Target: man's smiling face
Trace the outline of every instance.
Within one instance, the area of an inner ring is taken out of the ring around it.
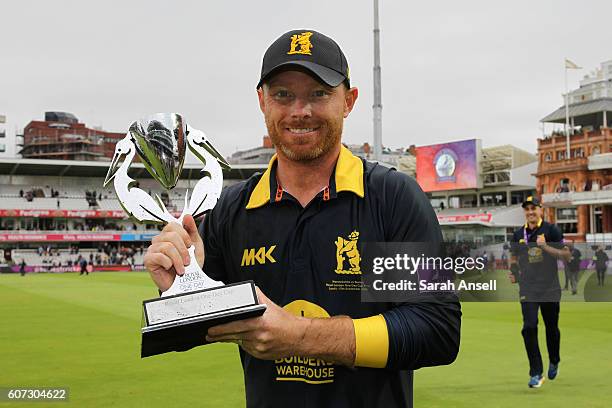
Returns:
[[[357,88],[348,89],[342,84],[334,88],[327,86],[304,72],[295,70],[289,70],[278,73],[268,80],[258,91],[260,107],[264,114],[269,136],[276,147],[279,153],[294,161],[309,161],[319,158],[340,144],[344,118],[348,116],[357,97]]]
[[[528,204],[524,207],[524,211],[525,217],[527,222],[531,224],[536,224],[539,220],[540,219],[542,214],[542,210],[540,206],[537,206],[532,204]]]

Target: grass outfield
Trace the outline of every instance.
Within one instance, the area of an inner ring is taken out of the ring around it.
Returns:
[[[245,405],[242,375],[236,345],[221,344],[198,348],[185,353],[173,353],[140,360],[139,355],[139,329],[141,321],[141,300],[156,296],[156,291],[145,273],[96,273],[86,276],[59,274],[0,275],[0,387],[68,386],[70,390],[70,405],[82,407],[139,406],[151,407],[180,406],[230,407]],[[464,313],[461,350],[457,361],[451,366],[421,369],[415,373],[415,407],[609,407],[612,377],[612,303],[565,303],[561,305],[562,361],[558,379],[546,382],[541,389],[527,389],[528,367],[520,333],[520,307],[518,303],[463,303]],[[18,407],[46,405],[18,403]],[[544,352],[543,338],[541,334],[540,341]]]

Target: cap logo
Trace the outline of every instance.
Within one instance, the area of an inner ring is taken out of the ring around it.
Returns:
[[[291,42],[290,49],[287,53],[288,55],[297,54],[307,55],[311,55],[311,49],[313,46],[310,40],[311,35],[312,37],[313,32],[306,32],[299,34],[295,34],[291,36]]]
[[[533,201],[533,197],[532,196],[528,196],[526,200],[527,201]]]

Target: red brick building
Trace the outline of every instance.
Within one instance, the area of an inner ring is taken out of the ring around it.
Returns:
[[[124,137],[125,133],[118,133],[89,128],[84,124],[79,122],[75,116],[69,113],[61,112],[45,112],[45,121],[31,121],[24,129],[24,146],[20,153],[25,158],[72,160],[83,160],[87,161],[98,160],[109,160],[113,155],[116,142]]]
[[[554,132],[549,136],[538,140],[538,154],[537,191],[542,197],[545,219],[560,226],[567,238],[579,241],[600,241],[609,240],[611,236],[603,236],[612,232],[612,98],[592,98],[568,105],[571,127],[569,141],[564,132]],[[541,122],[562,124],[566,122],[565,107],[561,107],[546,117]],[[582,87],[577,92],[585,93]]]
[[[612,232],[612,188],[612,152],[612,129],[606,128],[600,130],[573,134],[570,138],[571,158],[566,158],[566,137],[561,134],[538,140],[539,162],[536,187],[542,196],[546,219],[559,225],[567,238],[582,242],[588,239],[587,235],[602,234]]]

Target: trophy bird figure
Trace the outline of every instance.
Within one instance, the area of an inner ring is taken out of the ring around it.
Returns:
[[[177,222],[176,218],[168,211],[159,197],[153,199],[148,193],[141,189],[134,186],[137,182],[128,176],[128,169],[136,153],[136,148],[129,132],[128,132],[125,137],[116,144],[113,158],[104,182],[104,187],[114,178],[114,188],[120,203],[124,210],[132,217],[141,222],[159,223],[164,222]],[[123,157],[123,162],[119,165]]]
[[[185,207],[181,215],[180,220],[187,214],[191,214],[195,219],[214,207],[221,193],[223,184],[223,179],[222,168],[230,169],[230,166],[220,153],[214,148],[202,131],[189,127],[187,133],[187,143],[189,148],[192,152],[205,166],[201,172],[202,178],[197,182],[192,191],[191,195],[191,199],[188,200],[188,194],[186,194],[185,201]]]

